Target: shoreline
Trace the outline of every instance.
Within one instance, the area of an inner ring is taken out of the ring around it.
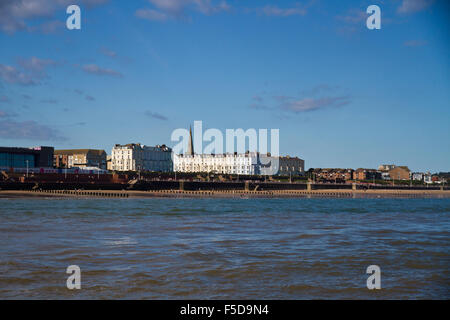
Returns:
[[[309,191],[301,190],[248,191],[238,190],[229,190],[215,191],[211,190],[197,191],[163,190],[153,191],[119,190],[39,190],[35,191],[17,190],[0,190],[0,199],[23,198],[65,198],[82,199],[91,198],[114,199],[164,198],[234,198],[241,199],[264,198],[369,198],[450,198],[450,190],[353,190],[331,189],[313,190]]]

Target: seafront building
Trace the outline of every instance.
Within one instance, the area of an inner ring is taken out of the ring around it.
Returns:
[[[396,167],[390,170],[389,171],[389,175],[392,180],[410,180],[411,176],[411,173],[408,167],[406,166],[396,166]]]
[[[359,168],[353,172],[353,180],[380,180],[382,179],[382,175],[381,172],[375,169]]]
[[[169,172],[173,171],[172,154],[172,149],[164,145],[148,146],[132,143],[124,145],[117,144],[113,147],[111,155],[111,170],[116,171],[146,171]]]
[[[52,168],[53,164],[53,158],[54,148],[46,146],[42,146],[38,147],[29,148],[13,147],[0,147],[0,169],[23,168],[32,168],[36,167],[43,168]]]
[[[278,175],[303,175],[305,174],[304,167],[304,160],[297,157],[284,156],[282,157],[278,157],[279,163],[279,168]]]
[[[352,180],[354,175],[354,170],[349,168],[313,168],[309,170],[310,172],[311,178],[316,181],[335,181],[333,182]]]
[[[198,173],[202,172],[222,174],[253,175],[304,175],[304,160],[297,157],[274,157],[269,154],[261,154],[258,152],[210,154],[196,154],[194,151],[192,135],[192,131],[190,128],[188,144],[188,151],[184,154],[174,154],[173,158],[174,172]]]
[[[258,174],[257,161],[258,158],[256,153],[236,154],[194,154],[174,155],[174,172],[204,172],[226,174],[234,174],[251,175]]]
[[[81,168],[96,167],[102,169],[107,169],[106,160],[106,153],[104,150],[90,149],[68,149],[64,150],[54,150],[54,168],[71,168],[76,167]]]
[[[223,174],[256,175],[264,174],[273,175],[300,175],[304,174],[304,160],[297,157],[273,157],[269,155],[255,152],[249,152],[242,154],[236,153],[214,154],[174,154],[174,171],[179,172],[203,172]]]

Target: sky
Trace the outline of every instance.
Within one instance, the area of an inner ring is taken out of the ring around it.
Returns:
[[[450,87],[449,4],[446,0],[294,1],[268,0],[154,0],[129,1],[99,0],[0,0],[0,146],[27,146],[50,145],[57,149],[84,148],[105,149],[109,155],[114,144],[139,143],[150,145],[165,144],[173,147],[170,136],[176,128],[188,128],[196,120],[202,120],[203,128],[232,129],[280,129],[280,154],[300,157],[305,160],[305,167],[377,168],[381,164],[407,165],[413,171],[450,171]],[[81,9],[81,30],[68,30],[66,7],[76,3]],[[373,3],[381,8],[381,29],[368,30],[366,8]]]

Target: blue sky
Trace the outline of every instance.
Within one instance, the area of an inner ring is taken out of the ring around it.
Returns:
[[[412,170],[450,171],[449,122],[450,110],[449,7],[446,1],[404,0],[365,1],[195,0],[145,0],[139,1],[87,0],[81,1],[55,0],[5,1],[0,3],[0,146],[52,145],[58,148],[101,148],[110,153],[114,143],[173,144],[169,138],[174,129],[188,127],[195,120],[202,120],[204,128],[257,128],[280,128],[280,153],[304,158],[306,167],[375,167],[383,163],[407,164]],[[82,17],[81,30],[68,30],[65,25],[68,4],[79,4]],[[381,9],[381,30],[367,30],[365,8],[376,3]]]

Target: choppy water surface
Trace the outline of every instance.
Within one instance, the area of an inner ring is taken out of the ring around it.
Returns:
[[[450,218],[450,199],[194,199],[89,199],[85,200],[63,199],[0,199],[0,298],[21,298],[66,299],[81,298],[146,299],[257,299],[362,298],[415,299],[419,298],[450,299]],[[67,290],[65,269],[70,265],[78,265],[81,269],[82,290]],[[372,264],[380,265],[382,290],[367,290],[365,269]]]

